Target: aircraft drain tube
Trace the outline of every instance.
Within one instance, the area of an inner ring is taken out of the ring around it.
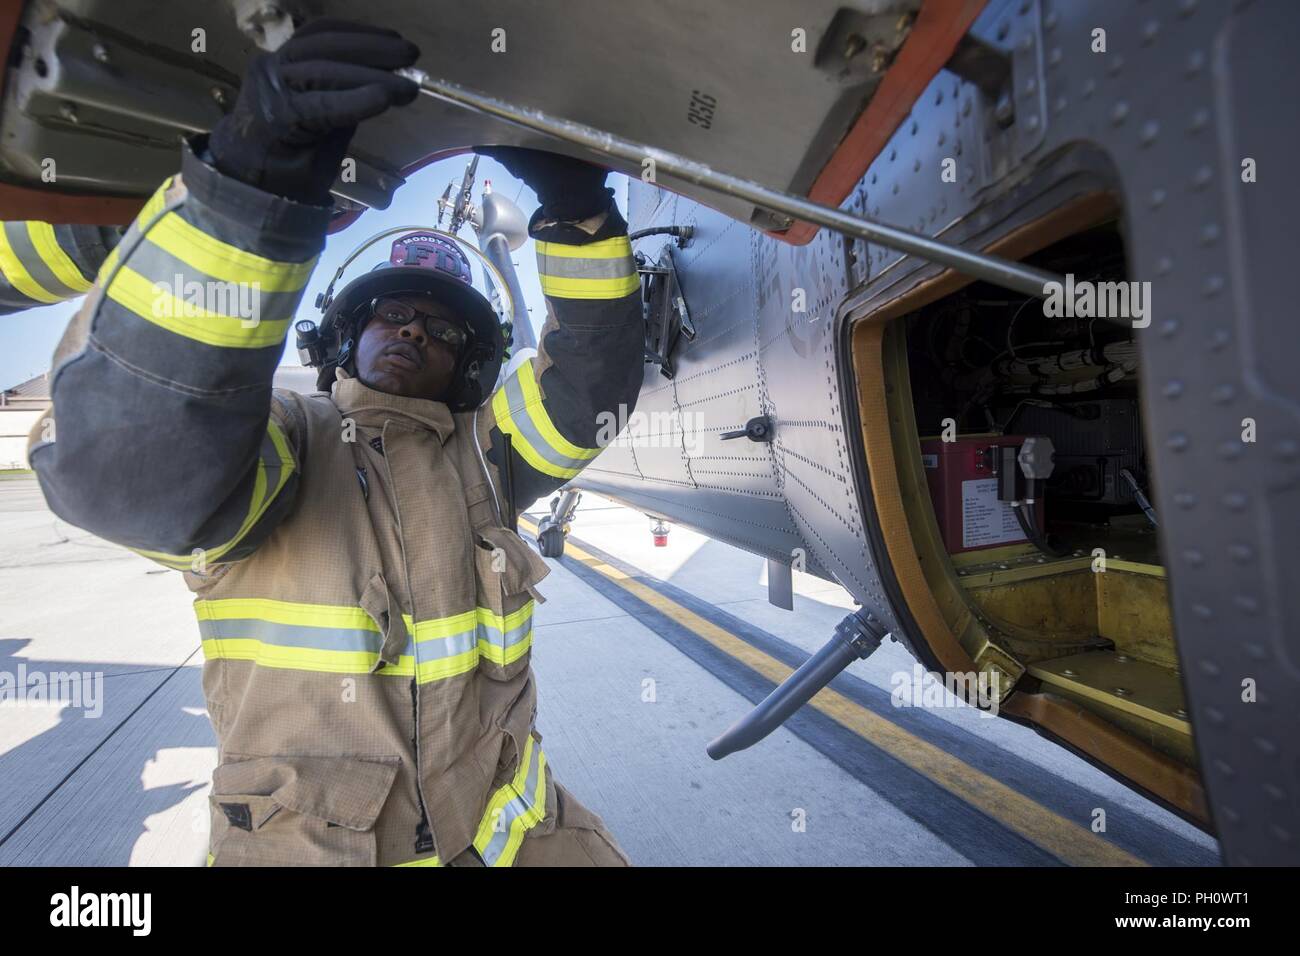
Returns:
[[[844,618],[836,627],[831,640],[815,653],[749,713],[708,745],[706,751],[712,759],[717,760],[753,745],[770,734],[854,661],[866,658],[877,649],[887,633],[875,616],[862,607]]]

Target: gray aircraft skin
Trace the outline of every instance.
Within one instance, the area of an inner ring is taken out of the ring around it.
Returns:
[[[628,176],[631,231],[689,227],[686,237],[654,232],[633,241],[646,269],[648,358],[643,387],[628,431],[570,483],[767,557],[777,599],[789,565],[841,583],[869,617],[933,671],[995,674],[1003,680],[1000,715],[1029,724],[1217,835],[1227,864],[1300,863],[1300,587],[1300,349],[1291,322],[1299,211],[1289,165],[1300,149],[1287,94],[1300,86],[1294,48],[1300,14],[1291,2],[991,0],[987,2],[751,2],[565,3],[562,16],[533,1],[446,5],[446,16],[397,0],[282,2],[292,16],[349,16],[399,29],[423,48],[421,67],[469,87],[662,148],[783,191],[808,196],[863,111],[925,53],[910,42],[952,47],[915,88],[838,206],[850,213],[1092,282],[1131,282],[1133,309],[1117,323],[1085,311],[1054,319],[1033,299],[827,228],[812,232],[743,200],[427,98],[364,124],[356,141],[357,181],[336,183],[339,229],[368,206],[383,207],[419,162],[496,142],[548,148],[600,162]],[[22,7],[0,115],[0,214],[7,219],[121,223],[176,165],[176,135],[208,130],[229,104],[257,40],[259,3],[159,0],[55,0]],[[1070,543],[1066,556],[1027,545],[981,554],[944,545],[927,488],[922,444],[949,420],[959,438],[1050,435],[1065,483],[1044,479],[1048,527]],[[1106,592],[1107,631],[1058,595],[1096,577],[1139,592]],[[60,193],[40,187],[43,157],[58,158]],[[1136,619],[1166,621],[1163,639],[1133,637]],[[767,432],[726,438],[758,418]],[[1068,352],[1083,370],[1060,371]],[[1144,491],[1159,531],[1143,516]]]

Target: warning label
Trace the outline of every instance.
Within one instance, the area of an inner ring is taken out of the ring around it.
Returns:
[[[1010,503],[997,500],[997,479],[979,479],[962,481],[962,494],[963,548],[969,548],[1021,541],[1025,539]]]

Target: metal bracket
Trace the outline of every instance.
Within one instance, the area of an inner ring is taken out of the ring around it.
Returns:
[[[645,265],[646,259],[640,252],[636,254],[641,282],[643,316],[646,324],[645,361],[658,365],[665,378],[672,379],[675,373],[672,357],[680,338],[684,337],[689,341],[695,338],[696,332],[681,288],[672,254],[672,244],[664,246],[655,265]]]
[[[1000,126],[1009,125],[1014,119],[1014,107],[1012,101],[1012,58],[1010,53],[983,40],[973,34],[966,34],[959,43],[945,68],[963,80],[972,84],[991,102],[995,104],[995,114]]]
[[[247,36],[261,49],[272,52],[277,49],[294,33],[294,22],[291,14],[283,5],[265,0],[231,0],[238,29]]]
[[[233,101],[235,85],[182,67],[62,19],[27,19],[28,36],[13,83],[13,103],[23,115],[46,127],[111,139],[173,148],[181,134],[205,131],[223,116],[223,107]],[[94,150],[87,149],[87,165],[92,167],[103,160]]]
[[[983,183],[999,182],[1044,140],[1047,116],[1040,5],[1038,0],[1023,0],[1017,6],[1005,5],[1010,15],[996,19],[996,26],[978,36],[972,30],[946,67],[979,88],[984,95],[985,130]],[[965,68],[973,71],[973,75],[961,72]]]
[[[772,605],[787,610],[793,610],[793,570],[792,565],[769,557],[767,558],[768,600]]]

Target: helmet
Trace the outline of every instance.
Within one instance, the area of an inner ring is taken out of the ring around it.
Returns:
[[[324,314],[318,327],[308,319],[296,323],[299,350],[305,364],[318,368],[317,389],[328,392],[339,366],[355,376],[355,346],[365,325],[372,316],[372,304],[377,297],[409,293],[427,294],[449,307],[467,335],[459,354],[445,402],[453,412],[477,408],[491,394],[503,361],[508,355],[510,323],[502,323],[488,299],[474,287],[469,258],[448,232],[432,229],[409,231],[410,226],[381,233],[361,245],[342,264],[325,292],[315,302]],[[348,265],[370,244],[395,232],[406,232],[392,243],[388,259],[347,283],[335,296],[332,289]]]

